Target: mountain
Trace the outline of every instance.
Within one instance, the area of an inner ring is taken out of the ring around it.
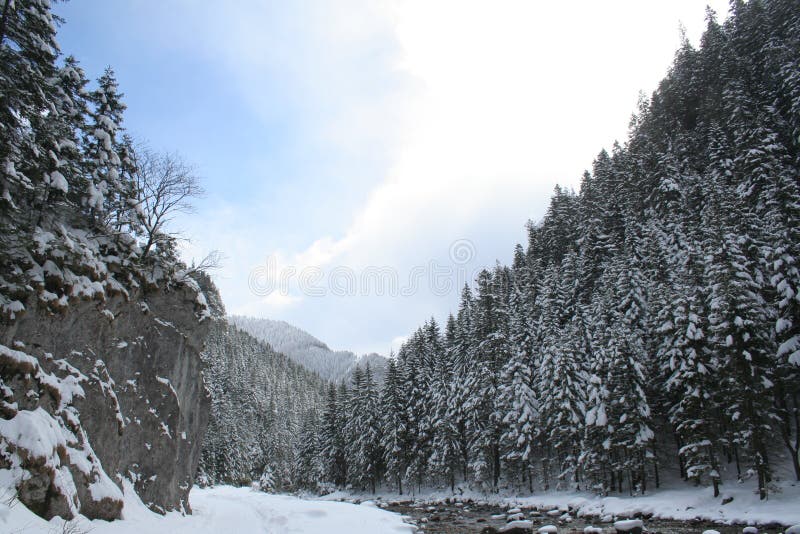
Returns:
[[[262,479],[262,484],[270,489],[288,488],[292,483],[295,461],[296,439],[303,419],[309,412],[314,413],[320,408],[326,384],[317,374],[292,361],[286,356],[273,350],[269,345],[224,320],[215,321],[208,336],[202,357],[206,367],[204,373],[211,396],[211,409],[209,425],[202,448],[199,470],[199,483],[204,484],[226,483],[231,484],[248,484],[252,481]]]
[[[258,339],[267,343],[276,351],[284,354],[293,361],[320,375],[323,379],[337,383],[344,381],[349,383],[356,367],[365,367],[368,363],[377,382],[382,382],[386,372],[387,360],[381,355],[374,353],[359,356],[349,351],[333,351],[324,343],[305,331],[283,321],[232,315],[228,317],[229,322]]]

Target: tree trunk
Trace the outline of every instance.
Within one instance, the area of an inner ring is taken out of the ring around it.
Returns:
[[[2,18],[0,20],[0,47],[5,37],[7,22],[11,0],[5,0],[2,14]]]

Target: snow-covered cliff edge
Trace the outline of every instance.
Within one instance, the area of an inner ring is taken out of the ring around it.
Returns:
[[[129,479],[145,504],[158,511],[188,509],[188,493],[191,488],[208,419],[209,397],[202,380],[200,356],[209,321],[202,320],[206,311],[202,294],[194,284],[189,283],[149,292],[113,297],[100,301],[87,299],[75,301],[63,312],[55,314],[32,301],[13,322],[0,326],[0,469],[13,485],[21,502],[40,515],[70,517],[80,513],[91,518],[118,518],[122,506],[121,479]]]

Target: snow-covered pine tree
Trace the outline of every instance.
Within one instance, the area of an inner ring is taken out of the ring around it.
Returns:
[[[52,118],[58,118],[44,123],[49,133],[42,137],[48,156],[43,186],[38,192],[31,215],[36,218],[34,224],[39,227],[47,217],[63,218],[67,212],[75,212],[80,203],[76,196],[76,192],[83,183],[84,172],[79,135],[84,130],[86,117],[88,110],[84,95],[85,87],[88,82],[74,57],[70,56],[64,59],[64,65],[59,68],[54,87]]]
[[[297,453],[294,468],[294,480],[297,487],[312,489],[316,489],[319,482],[324,479],[324,466],[322,462],[322,454],[320,442],[320,424],[318,415],[315,410],[310,410],[304,415],[298,436]]]
[[[719,394],[716,384],[719,363],[707,340],[705,332],[708,322],[705,293],[702,289],[702,274],[696,254],[690,254],[681,269],[673,301],[670,307],[663,310],[661,316],[662,324],[657,332],[662,338],[660,362],[664,367],[665,383],[669,396],[669,419],[677,435],[682,472],[687,479],[700,483],[707,478],[712,482],[715,497],[719,495],[720,474],[717,453],[721,431],[717,421]]]
[[[320,436],[320,450],[324,466],[325,481],[338,486],[343,486],[347,476],[347,462],[343,431],[344,418],[341,409],[343,400],[335,385],[331,384],[328,389],[325,407],[322,418],[322,424]]]
[[[414,485],[419,491],[425,479],[430,451],[429,418],[430,414],[428,406],[431,371],[427,364],[429,349],[426,345],[426,331],[429,325],[427,324],[420,328],[401,347],[398,353],[403,371],[402,382],[403,393],[407,398],[405,418],[407,422],[408,439],[407,444],[408,463],[404,477],[407,481],[409,486]]]
[[[434,478],[438,478],[444,481],[454,490],[459,461],[459,452],[458,431],[455,420],[451,418],[453,401],[455,393],[456,374],[454,373],[457,337],[457,326],[455,317],[450,313],[446,323],[441,356],[434,363],[434,374],[431,386],[432,392],[433,410],[431,418],[431,427],[433,434],[430,462],[430,469]]]
[[[472,395],[469,378],[475,361],[475,341],[472,334],[473,330],[473,313],[474,301],[471,288],[466,283],[462,290],[460,303],[456,318],[455,339],[452,347],[453,375],[451,387],[452,400],[448,407],[447,420],[451,422],[455,429],[461,476],[463,480],[467,482],[470,460],[470,432],[469,415],[466,407]]]
[[[508,477],[518,472],[521,484],[527,484],[529,491],[533,491],[533,480],[532,465],[535,443],[535,428],[538,422],[538,407],[536,397],[533,389],[532,348],[532,328],[531,319],[533,294],[531,289],[532,281],[525,254],[521,246],[516,245],[513,268],[513,282],[509,299],[509,330],[511,353],[508,360],[501,371],[500,402],[503,413],[503,433],[501,437],[502,458]]]
[[[122,101],[115,75],[111,68],[107,68],[103,75],[98,79],[98,88],[89,94],[93,106],[86,134],[86,167],[89,174],[89,182],[83,203],[90,215],[103,221],[106,225],[119,231],[127,221],[134,197],[132,183],[123,179],[122,160],[119,155],[121,138],[120,133],[123,113],[126,107]]]
[[[718,232],[719,240],[708,249],[706,276],[710,289],[708,298],[709,316],[709,330],[713,334],[712,343],[720,359],[718,383],[724,395],[721,400],[725,404],[731,436],[731,445],[737,451],[746,452],[757,475],[759,491],[762,499],[766,499],[771,473],[768,460],[767,442],[775,416],[770,394],[774,386],[770,364],[767,318],[764,301],[760,294],[760,277],[746,251],[751,243],[746,236],[737,235],[729,229],[736,226],[729,223],[722,226],[712,221],[709,227]]]
[[[63,118],[50,115],[59,100],[55,82],[58,78],[55,62],[60,50],[55,38],[58,19],[51,13],[49,0],[18,0],[5,4],[3,12],[3,31],[0,35],[0,76],[4,82],[0,106],[0,122],[3,134],[0,138],[0,215],[1,230],[6,240],[14,233],[11,226],[5,227],[12,220],[15,227],[25,221],[29,225],[35,222],[28,213],[19,213],[25,206],[32,205],[35,198],[42,196],[42,189],[50,185],[45,179],[50,176],[45,170],[51,167],[50,148],[58,143],[59,139],[39,133],[55,130],[51,124]]]
[[[361,425],[365,415],[364,398],[364,377],[362,369],[358,366],[354,371],[346,400],[339,399],[339,403],[343,408],[340,413],[343,438],[344,452],[347,462],[347,484],[354,487],[364,490],[365,473],[368,461],[365,454],[364,429]]]
[[[609,392],[612,400],[610,413],[614,418],[615,430],[612,435],[612,450],[616,453],[617,482],[621,485],[619,478],[623,473],[627,480],[630,493],[647,490],[647,466],[652,460],[651,443],[654,437],[651,427],[651,411],[646,392],[648,380],[645,367],[649,362],[643,339],[646,335],[647,313],[646,297],[638,259],[635,255],[635,238],[629,238],[627,251],[630,256],[620,255],[615,263],[619,266],[611,271],[617,275],[616,286],[616,305],[611,326],[611,337],[608,341],[610,372]]]
[[[381,418],[381,446],[385,471],[385,475],[389,481],[395,484],[399,494],[403,495],[403,481],[408,462],[406,446],[407,438],[406,407],[401,384],[402,374],[398,367],[398,360],[390,353],[388,367],[381,394],[380,404]]]
[[[543,481],[546,489],[554,478],[557,488],[563,489],[577,483],[577,469],[580,443],[585,415],[585,374],[582,363],[586,357],[582,336],[576,334],[575,330],[584,328],[575,298],[577,285],[574,252],[568,252],[560,263],[549,267],[544,278],[548,287],[544,290],[543,321],[542,325],[546,332],[542,345],[538,348],[541,358],[537,369],[535,386],[539,402],[540,421],[538,431],[543,454]]]

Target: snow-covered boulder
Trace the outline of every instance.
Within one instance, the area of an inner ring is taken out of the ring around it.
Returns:
[[[532,522],[527,520],[517,520],[508,523],[504,526],[499,529],[498,532],[506,534],[529,534],[532,530]]]
[[[635,534],[641,534],[644,529],[644,525],[642,521],[637,519],[632,519],[628,520],[624,520],[616,521],[613,526],[617,532],[621,532]]]

